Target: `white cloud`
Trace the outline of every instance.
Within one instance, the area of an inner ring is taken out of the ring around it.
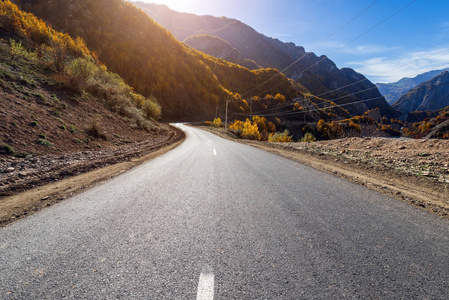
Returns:
[[[340,50],[339,52],[345,53],[345,54],[358,55],[362,56],[383,53],[399,49],[398,47],[388,47],[380,45],[366,44],[368,45],[362,45],[355,47],[346,47]]]
[[[377,57],[364,60],[353,61],[346,64],[368,77],[374,82],[394,82],[404,77],[412,77],[425,72],[449,67],[449,44],[448,46],[422,51],[411,52],[413,51],[399,53],[394,57]]]

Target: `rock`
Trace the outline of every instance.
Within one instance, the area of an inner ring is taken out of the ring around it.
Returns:
[[[403,146],[399,146],[398,149],[401,150],[406,149],[406,147],[402,145]]]
[[[44,201],[50,199],[50,197],[48,196],[44,196],[46,197],[41,198],[41,201]]]
[[[6,170],[6,172],[11,172],[15,171],[15,168],[13,167],[8,167]]]

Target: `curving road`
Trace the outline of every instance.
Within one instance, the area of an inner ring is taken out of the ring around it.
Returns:
[[[187,140],[176,149],[86,192],[10,225],[0,230],[0,299],[256,299],[449,299],[449,222],[431,214],[346,181],[257,149],[229,141],[198,129],[177,125],[187,132]]]

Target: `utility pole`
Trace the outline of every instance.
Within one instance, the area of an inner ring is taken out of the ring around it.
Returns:
[[[226,107],[225,122],[225,130],[227,130],[227,125],[228,109],[228,104],[230,100],[228,99],[230,98],[226,99]]]

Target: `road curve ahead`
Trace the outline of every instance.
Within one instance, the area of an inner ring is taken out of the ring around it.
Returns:
[[[86,192],[10,225],[0,230],[0,299],[306,299],[449,299],[449,222],[431,214],[346,181],[257,149],[229,141],[198,129],[177,125],[188,133],[186,141],[176,149]]]

